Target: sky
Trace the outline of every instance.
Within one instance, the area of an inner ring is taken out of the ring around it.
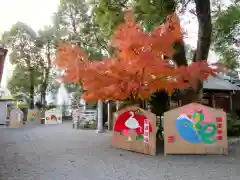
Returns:
[[[51,23],[51,18],[53,13],[56,12],[60,0],[0,0],[1,7],[0,14],[0,34],[9,29],[10,29],[13,24],[19,21],[23,22],[27,24],[32,27],[36,31]],[[197,35],[197,29],[198,25],[196,19],[192,20],[190,19],[191,23],[186,23],[182,24],[184,28],[188,33],[188,37],[186,40],[188,44],[190,44],[194,47],[196,47]],[[13,68],[9,61],[7,56],[5,66],[2,79],[1,86],[6,87],[7,81],[11,76]],[[210,58],[213,62],[216,59],[214,54],[210,53]]]
[[[56,11],[59,4],[59,0],[0,0],[1,7],[0,14],[0,34],[7,30],[11,28],[12,25],[19,21],[21,21],[31,26],[34,30],[38,30],[51,23],[51,18],[53,13]],[[3,74],[2,81],[1,85],[5,87],[7,83],[7,79],[11,76],[12,70],[13,69],[11,65],[8,60],[8,56],[7,58]]]

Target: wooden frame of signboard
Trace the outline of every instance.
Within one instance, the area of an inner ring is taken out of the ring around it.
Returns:
[[[133,107],[128,107],[116,112],[114,120],[114,124],[112,142],[112,146],[118,148],[141,153],[146,154],[152,155],[152,156],[156,155],[156,115],[150,112],[144,110],[136,106],[131,106]]]
[[[212,108],[196,103],[192,103],[187,105],[174,109],[164,113],[164,151],[165,155],[170,154],[228,154],[227,126],[226,113],[221,110]]]

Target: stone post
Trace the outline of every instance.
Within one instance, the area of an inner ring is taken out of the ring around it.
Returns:
[[[97,114],[97,122],[98,120],[97,127],[97,133],[102,133],[103,131],[103,102],[99,100],[98,99]]]
[[[112,114],[111,101],[108,101],[108,129],[110,132],[113,128],[113,121]]]

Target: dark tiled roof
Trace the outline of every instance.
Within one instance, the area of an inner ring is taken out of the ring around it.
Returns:
[[[235,84],[232,83],[227,80],[221,79],[223,78],[216,76],[218,77],[214,77],[210,76],[207,81],[204,81],[203,86],[204,89],[219,90],[231,91],[232,90],[236,91],[240,91],[240,87],[239,87]]]

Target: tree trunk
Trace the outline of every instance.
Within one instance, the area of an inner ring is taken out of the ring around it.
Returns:
[[[198,21],[199,28],[198,31],[198,35],[197,48],[194,61],[198,61],[207,60],[211,42],[212,29],[211,14],[210,0],[195,0],[197,17]]]
[[[47,87],[45,86],[47,86],[44,82],[43,88],[41,94],[41,104],[45,106],[46,104],[46,91]]]
[[[46,92],[48,84],[49,77],[51,65],[51,61],[50,46],[50,41],[47,45],[47,51],[46,55],[47,61],[47,68],[45,68],[44,75],[44,79],[41,86],[41,102],[45,107],[46,103]]]
[[[43,103],[44,100],[43,99],[43,94],[42,89],[41,87],[40,97],[40,101],[42,105]]]
[[[212,26],[211,19],[211,15],[210,0],[195,0],[197,17],[199,26],[198,33],[197,49],[194,54],[193,61],[195,62],[205,60],[207,60],[211,42]],[[192,102],[196,102],[201,103],[203,96],[203,85],[204,84],[199,81],[198,85],[197,90],[191,90],[187,91],[185,95],[182,98],[182,105],[184,105]],[[176,54],[174,54],[173,59],[176,63],[178,66],[183,65],[185,65],[184,61],[181,60],[186,59],[183,43],[178,43]],[[180,47],[183,46],[183,48]],[[187,60],[186,63],[187,65]]]
[[[175,52],[172,58],[175,62],[177,65],[178,66],[187,66],[187,62],[185,50],[184,43],[183,41],[179,41],[174,44],[174,48]]]
[[[198,30],[198,34],[197,49],[194,55],[194,57],[193,61],[196,62],[206,60],[208,59],[208,56],[211,43],[212,30],[211,11],[210,0],[195,0],[196,7],[196,11],[198,22],[199,29]],[[201,103],[203,98],[203,83],[199,81],[197,89],[195,95],[196,93],[196,96],[192,98],[195,98],[195,101]]]
[[[33,70],[34,69],[30,67],[29,70],[29,75],[30,83],[29,81],[30,85],[30,99],[29,108],[32,109],[34,108],[34,77],[33,72],[34,74]]]
[[[44,105],[46,105],[46,92],[48,84],[49,74],[50,69],[46,69],[43,82],[41,86],[41,103]]]

